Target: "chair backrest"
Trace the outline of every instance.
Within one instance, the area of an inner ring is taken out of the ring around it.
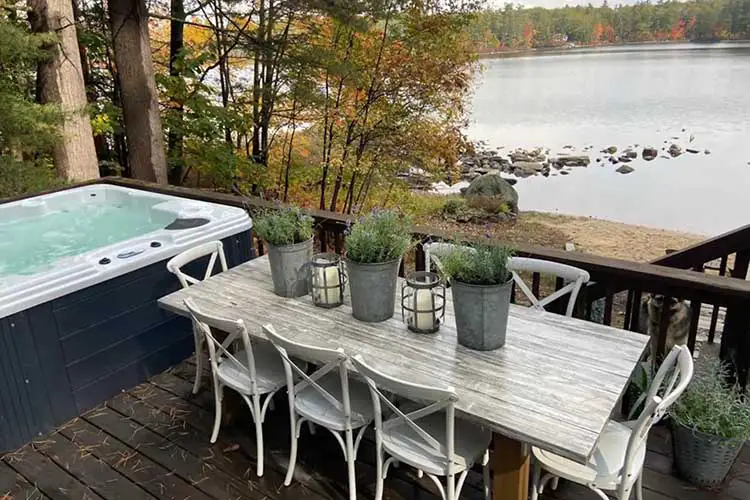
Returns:
[[[454,437],[455,415],[455,404],[457,397],[454,389],[450,387],[439,387],[423,385],[398,379],[381,372],[366,363],[361,355],[357,355],[352,358],[352,362],[356,369],[366,380],[370,389],[375,415],[375,426],[376,434],[387,432],[390,428],[400,425],[406,425],[423,441],[423,445],[438,455],[444,458],[447,471],[449,475],[453,473],[454,462],[453,458],[455,450]],[[446,427],[445,446],[436,440],[418,424],[419,419],[440,411],[445,411]],[[405,413],[398,408],[382,393],[381,389],[386,390],[411,399],[425,403],[421,408]],[[381,402],[394,414],[385,424],[382,417],[383,410]]]
[[[642,464],[637,462],[638,453],[647,445],[648,433],[652,427],[662,419],[668,410],[686,389],[693,375],[694,368],[692,354],[686,345],[679,345],[672,349],[661,365],[649,389],[648,395],[644,403],[644,408],[635,423],[628,444],[622,472],[622,480],[620,485],[621,495],[637,478],[640,472],[639,468]]]
[[[577,297],[582,285],[589,281],[590,276],[587,271],[568,265],[550,261],[521,257],[512,257],[509,266],[516,284],[530,302],[532,308],[544,310],[547,305],[569,293],[568,303],[565,311],[566,316],[572,316]],[[520,272],[538,273],[544,275],[552,275],[563,279],[566,283],[563,287],[546,297],[539,299],[520,275]]]
[[[214,379],[216,379],[219,365],[225,362],[232,363],[240,371],[245,373],[251,381],[251,395],[258,395],[256,368],[252,346],[245,324],[242,320],[233,320],[214,315],[201,310],[195,303],[192,298],[188,298],[183,302],[190,313],[194,328],[205,340],[208,346],[211,367]],[[235,353],[231,352],[232,345],[236,342],[240,342],[246,355],[246,359],[238,359]],[[228,333],[222,343],[213,336],[212,328]]]
[[[336,409],[345,415],[347,428],[351,425],[352,414],[349,391],[347,363],[348,358],[342,348],[332,349],[298,343],[280,335],[270,323],[261,327],[264,333],[281,355],[285,368],[287,384],[290,402],[293,406],[294,399],[299,392],[307,387],[311,387],[315,390]],[[341,399],[332,394],[318,383],[321,378],[334,370],[338,370],[342,390]],[[318,369],[311,374],[307,374],[295,361],[293,357],[323,363]],[[301,380],[295,384],[295,374]]]
[[[431,264],[435,264],[438,271],[442,273],[442,265],[440,259],[441,254],[444,254],[460,248],[470,248],[464,246],[451,243],[441,242],[428,242],[423,244],[425,255],[426,270],[429,271],[431,268]]]
[[[211,277],[214,273],[215,266],[218,258],[222,272],[227,271],[227,264],[222,242],[217,240],[202,244],[184,251],[168,261],[167,268],[170,272],[176,275],[180,282],[183,288],[185,288]],[[196,278],[185,272],[182,268],[191,262],[209,255],[210,255],[206,270],[202,278]]]

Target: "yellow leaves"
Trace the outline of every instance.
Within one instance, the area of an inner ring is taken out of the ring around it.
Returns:
[[[91,118],[91,125],[95,136],[113,133],[113,125],[111,119],[109,115],[105,113],[98,113]]]

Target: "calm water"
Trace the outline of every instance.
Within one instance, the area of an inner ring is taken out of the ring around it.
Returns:
[[[579,151],[591,144],[592,166],[572,170],[569,176],[526,178],[518,182],[521,210],[539,210],[597,217],[631,223],[709,234],[716,234],[750,222],[750,59],[750,44],[691,45],[693,44],[585,50],[555,55],[485,60],[474,99],[469,137],[486,141],[490,147],[550,147],[553,155],[569,144]],[[607,162],[599,166],[593,162],[602,148],[615,144],[620,150],[632,144],[666,147],[673,142],[702,151],[698,154],[646,162],[640,158],[630,164],[636,172],[622,176]]]

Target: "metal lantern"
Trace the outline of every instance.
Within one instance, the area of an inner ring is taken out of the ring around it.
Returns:
[[[343,304],[343,300],[346,280],[342,261],[340,256],[334,253],[320,253],[313,256],[310,267],[311,271],[311,293],[314,305],[319,307],[328,308],[333,308]]]
[[[409,330],[419,333],[432,333],[437,331],[444,318],[445,308],[445,286],[439,275],[433,272],[417,271],[409,274],[402,286],[402,296],[401,300],[402,310],[402,317]]]

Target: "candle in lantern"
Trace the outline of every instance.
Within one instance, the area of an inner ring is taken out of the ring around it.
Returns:
[[[326,305],[338,304],[340,300],[340,278],[338,266],[329,266],[331,267],[319,268],[316,269],[318,286],[322,292],[320,298],[320,303]]]
[[[418,289],[415,291],[414,312],[415,317],[414,320],[415,327],[420,330],[430,330],[434,328],[434,317],[432,291],[428,289]]]

